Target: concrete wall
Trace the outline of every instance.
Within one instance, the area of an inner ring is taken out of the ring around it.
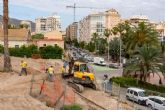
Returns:
[[[23,45],[28,45],[27,41],[9,41],[9,47],[15,47],[15,45],[19,45],[19,47]],[[0,44],[3,45],[4,45],[4,41],[0,41]]]
[[[45,43],[47,47],[47,45],[50,45],[54,46],[56,44],[62,48],[63,50],[64,48],[64,41],[50,41],[52,40],[48,41],[43,41],[45,40],[41,41],[37,41],[37,44],[35,44],[39,47],[43,47]]]

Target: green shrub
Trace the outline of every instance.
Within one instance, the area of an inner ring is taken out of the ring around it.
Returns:
[[[3,53],[4,51],[4,49],[3,45],[0,45],[0,53]]]
[[[71,104],[73,105],[66,105],[59,110],[82,110],[82,107],[80,105],[76,104]]]
[[[155,91],[162,93],[165,93],[165,87],[161,86],[154,85],[146,82],[143,82],[139,80],[133,79],[135,78],[125,77],[114,77],[110,79],[111,81],[117,83],[118,85],[119,83],[121,87],[131,87],[129,86],[134,87],[136,87],[143,88],[148,90]]]
[[[41,47],[40,49],[39,49],[41,57],[45,59],[50,59],[48,58],[53,59],[61,59],[62,58],[63,50],[62,48],[56,45],[54,46]]]
[[[44,35],[41,33],[33,35],[32,34],[32,39],[44,39]]]

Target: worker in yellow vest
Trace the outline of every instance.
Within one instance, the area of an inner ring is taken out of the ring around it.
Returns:
[[[21,65],[20,63],[21,69],[21,71],[19,75],[20,76],[24,73],[26,76],[27,74],[27,62],[26,62],[22,60],[21,61]]]
[[[53,80],[54,69],[53,66],[50,66],[48,69],[48,77],[50,81],[54,81]]]

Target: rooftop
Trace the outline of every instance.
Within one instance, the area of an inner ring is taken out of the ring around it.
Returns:
[[[8,37],[9,41],[12,40],[20,41],[23,40],[27,40],[29,36],[28,36],[30,33],[31,32],[27,29],[8,29]],[[3,40],[4,38],[4,33],[2,28],[0,28],[0,40]]]

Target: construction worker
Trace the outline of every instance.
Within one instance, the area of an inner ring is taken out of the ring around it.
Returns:
[[[54,71],[53,66],[50,66],[48,69],[48,79],[51,81],[53,81],[53,77]]]
[[[27,62],[26,62],[22,60],[21,61],[21,65],[20,63],[21,67],[21,71],[19,75],[20,77],[24,72],[26,76],[27,74]]]
[[[63,65],[61,69],[62,73],[63,73],[67,72],[65,71],[65,67]]]

